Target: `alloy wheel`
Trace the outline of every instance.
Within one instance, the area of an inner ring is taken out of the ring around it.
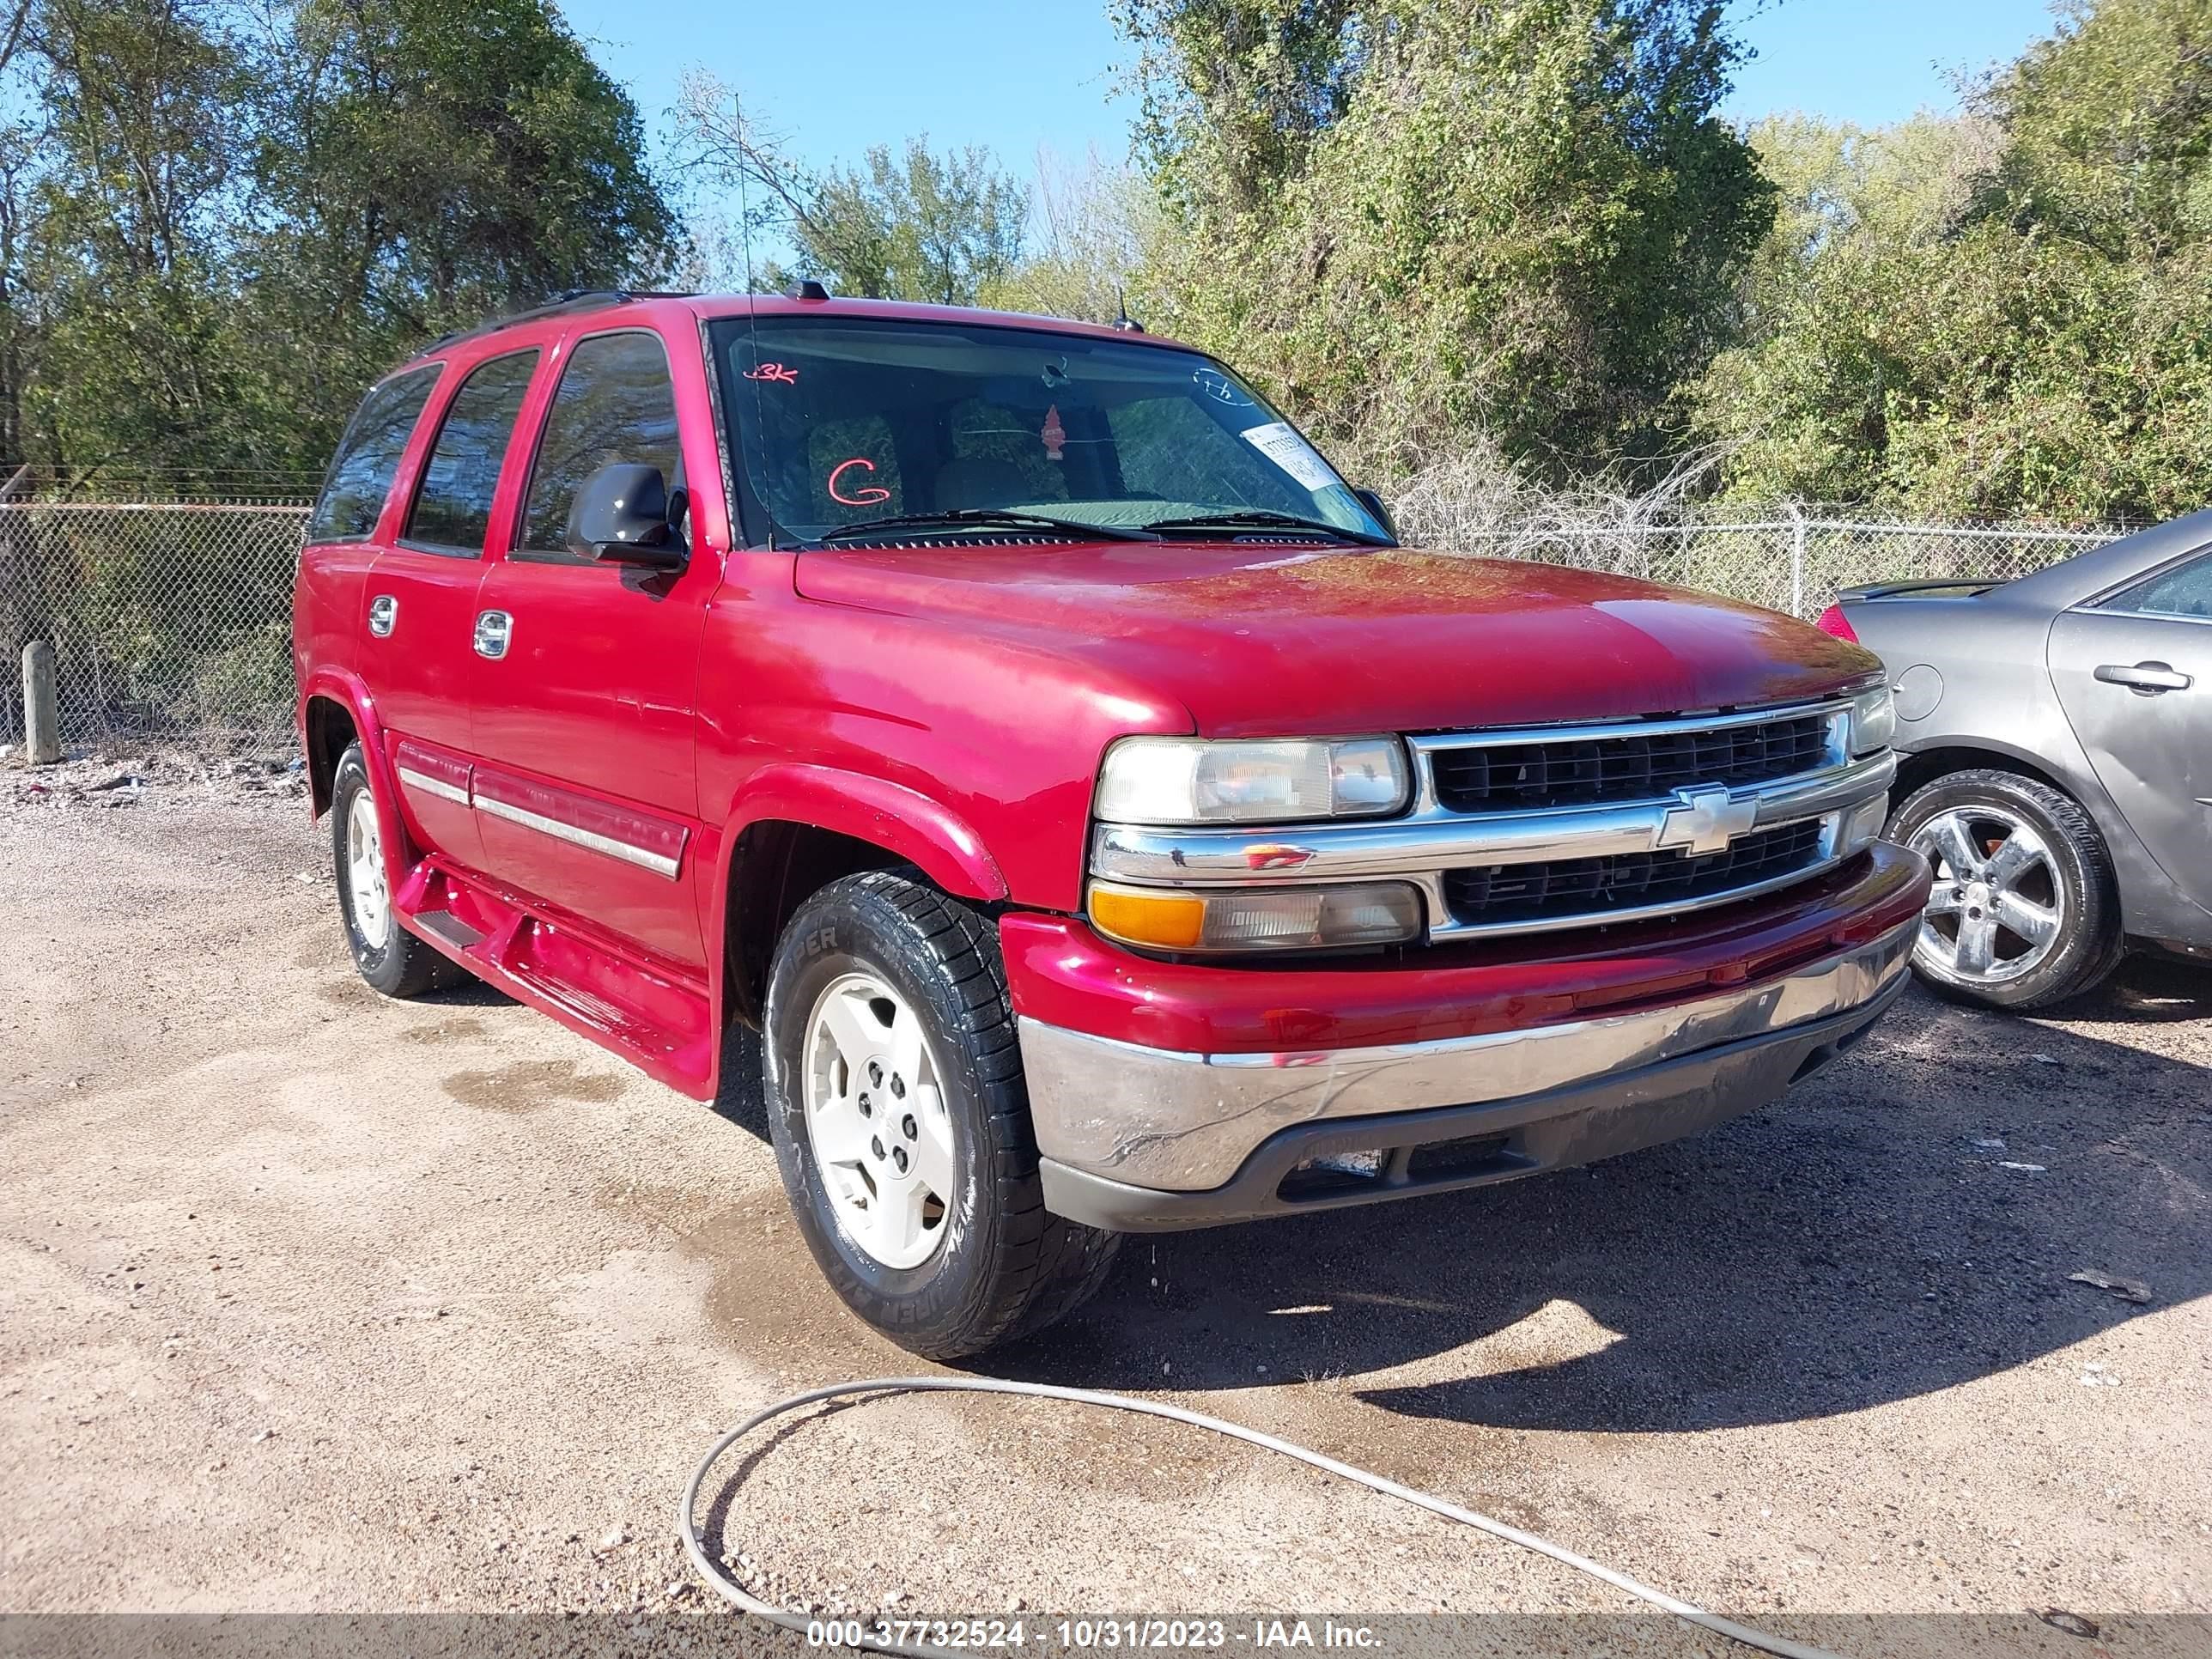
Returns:
[[[1986,987],[2014,981],[2034,970],[2061,945],[2069,918],[2068,894],[2051,849],[2041,834],[2016,813],[1998,805],[1978,804],[1941,811],[1913,831],[1910,844],[1930,860],[1936,876],[1916,942],[1916,957],[1923,971],[1942,981],[1970,987]]]
[[[888,1268],[912,1268],[926,1261],[943,1241],[957,1188],[951,1121],[942,1099],[939,1072],[916,1012],[893,988],[872,974],[853,972],[826,987],[809,1016],[804,1048],[804,1103],[811,1149],[823,1187],[844,1232],[868,1255]]]
[[[387,880],[374,802],[366,787],[355,793],[348,814],[346,875],[354,923],[368,951],[384,950],[390,939],[391,909]]]

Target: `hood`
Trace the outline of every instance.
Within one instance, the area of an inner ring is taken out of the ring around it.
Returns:
[[[968,628],[1084,659],[1182,702],[1203,735],[1345,735],[1662,714],[1784,702],[1820,695],[1881,670],[1873,654],[1778,613],[1701,593],[1564,567],[1405,550],[1290,550],[1279,544],[1174,543],[832,549],[800,553],[796,583],[805,598]]]

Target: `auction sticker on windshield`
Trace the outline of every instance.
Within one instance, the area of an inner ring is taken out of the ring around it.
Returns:
[[[1327,464],[1301,435],[1286,422],[1277,422],[1252,428],[1243,433],[1243,437],[1304,488],[1319,491],[1337,483]]]

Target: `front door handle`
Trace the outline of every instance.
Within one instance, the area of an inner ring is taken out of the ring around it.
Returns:
[[[501,611],[488,610],[479,613],[475,623],[473,633],[474,650],[481,656],[493,659],[501,659],[507,654],[512,636],[513,621],[510,614]]]
[[[2094,678],[2100,682],[2125,686],[2141,696],[2150,696],[2171,690],[2185,690],[2194,684],[2191,675],[2173,670],[2170,665],[2160,661],[2148,661],[2130,665],[2110,664],[2100,665],[2094,671]]]
[[[374,637],[385,638],[392,635],[395,628],[398,608],[396,597],[387,594],[380,594],[372,598],[368,611],[368,629]]]

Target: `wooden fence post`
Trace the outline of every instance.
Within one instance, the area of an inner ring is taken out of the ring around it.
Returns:
[[[53,647],[42,639],[35,639],[22,649],[22,757],[33,765],[52,765],[62,758],[62,709],[53,696]]]
[[[61,758],[54,653],[52,645],[40,640],[26,645],[21,652],[26,737],[26,760],[33,766],[56,764]]]

